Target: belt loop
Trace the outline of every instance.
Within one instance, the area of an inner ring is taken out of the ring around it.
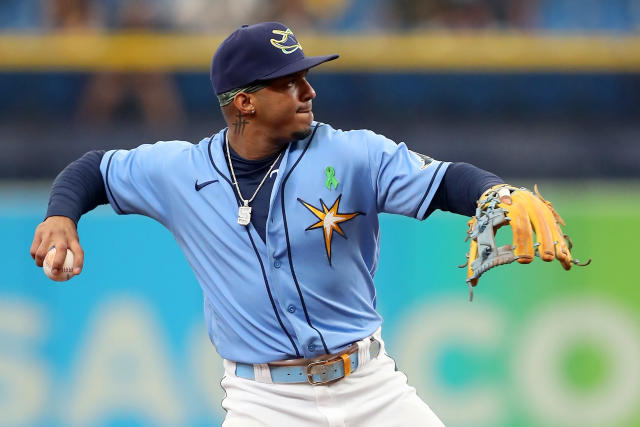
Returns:
[[[351,374],[351,362],[350,358],[348,354],[343,354],[340,356],[343,362],[344,368],[344,378]]]
[[[370,349],[371,341],[369,337],[365,339],[357,342],[358,348],[358,366],[359,368],[365,365],[369,362],[370,358]]]
[[[223,366],[227,375],[236,376],[236,362],[225,359],[223,359]]]
[[[269,368],[268,364],[253,364],[255,380],[258,382],[270,384],[274,383],[273,382],[271,376],[270,368]]]

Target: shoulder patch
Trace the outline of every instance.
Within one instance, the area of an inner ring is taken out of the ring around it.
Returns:
[[[420,167],[420,171],[421,170],[425,169],[428,165],[432,163],[434,159],[426,155],[410,150],[408,150],[412,153],[419,163]]]

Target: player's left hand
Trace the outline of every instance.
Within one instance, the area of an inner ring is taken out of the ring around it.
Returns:
[[[550,202],[544,199],[535,185],[535,194],[525,188],[518,188],[503,184],[488,189],[479,199],[476,214],[469,222],[468,236],[471,240],[467,268],[467,281],[470,287],[476,286],[481,275],[493,267],[517,261],[522,264],[531,263],[536,255],[547,262],[557,259],[565,270],[569,270],[573,264],[586,266],[590,261],[583,264],[571,257],[571,240],[563,232],[560,226],[565,224]],[[502,225],[510,225],[513,233],[513,245],[496,246],[495,234]],[[532,242],[535,231],[536,243]]]

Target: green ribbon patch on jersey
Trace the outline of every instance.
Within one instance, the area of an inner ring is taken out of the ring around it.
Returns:
[[[325,173],[327,178],[325,184],[325,185],[329,190],[336,189],[337,189],[339,183],[337,179],[335,177],[335,170],[332,166],[327,166],[325,169]]]

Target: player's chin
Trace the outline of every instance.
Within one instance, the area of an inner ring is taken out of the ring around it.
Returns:
[[[308,137],[312,132],[312,128],[309,124],[301,129],[293,132],[291,136],[291,139],[295,141],[304,139]]]
[[[310,110],[309,112],[300,113],[296,113],[297,118],[299,119],[297,128],[292,134],[292,138],[295,140],[299,140],[304,139],[310,135],[312,130],[311,125],[313,121],[313,114]]]

